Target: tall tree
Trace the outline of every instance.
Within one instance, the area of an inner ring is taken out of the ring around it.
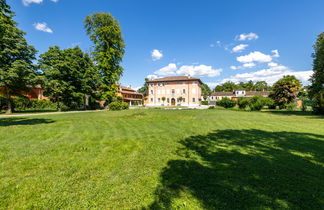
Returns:
[[[209,95],[210,97],[211,91],[211,90],[207,84],[202,84],[201,87],[202,95],[205,101],[208,97]]]
[[[82,50],[78,47],[62,50],[57,46],[48,48],[50,49],[40,56],[39,63],[40,69],[44,72],[45,80],[46,93],[52,100],[57,102],[57,108],[61,110],[61,101],[69,107],[76,105],[79,107],[87,105],[86,100],[89,95],[94,95],[99,84],[99,74],[88,54],[82,52]]]
[[[268,96],[274,100],[276,105],[277,105],[281,108],[286,108],[286,106],[290,103],[292,103],[295,99],[302,86],[300,80],[298,80],[295,76],[287,75],[282,78],[276,82],[273,86],[273,92]]]
[[[5,88],[5,94],[7,101],[7,109],[6,113],[13,113],[13,105],[11,99],[11,95],[20,95],[21,91],[28,91],[28,85],[34,85],[37,79],[37,71],[32,61],[35,59],[36,50],[33,46],[29,45],[24,37],[25,34],[26,33],[17,28],[17,23],[13,20],[14,14],[11,10],[10,6],[6,2],[5,0],[0,0],[0,86]]]
[[[150,80],[147,78],[145,78],[145,84],[144,82],[143,87],[139,88],[137,92],[142,93],[145,98],[148,94],[148,83],[146,83]]]
[[[118,82],[123,73],[123,69],[120,64],[122,60],[123,56],[125,52],[125,46],[121,30],[119,23],[111,14],[107,13],[96,13],[92,15],[87,16],[84,22],[86,31],[90,38],[94,44],[94,48],[93,57],[96,62],[102,76],[102,85],[101,89],[103,92],[102,99],[110,101],[115,97],[118,85]]]
[[[311,83],[312,83],[309,90],[310,97],[314,100],[313,110],[317,113],[322,114],[324,114],[324,32],[320,34],[319,34],[316,42],[314,46],[313,61],[313,70],[314,72],[311,78]]]
[[[267,83],[268,82],[263,81],[259,81],[255,83],[253,87],[253,90],[256,91],[266,91],[270,90],[270,88]]]

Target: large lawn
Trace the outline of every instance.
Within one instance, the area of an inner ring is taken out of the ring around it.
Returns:
[[[324,118],[308,115],[281,112],[271,113],[246,112],[222,110],[153,110],[131,110],[116,112],[81,113],[12,118],[0,118],[0,209],[13,209],[30,208],[41,209],[77,208],[154,209],[273,209],[324,209]]]

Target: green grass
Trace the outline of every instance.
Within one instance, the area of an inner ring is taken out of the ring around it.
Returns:
[[[324,209],[324,118],[296,112],[248,112],[217,109],[213,110],[177,110],[141,109],[116,112],[105,112],[83,113],[7,118],[0,118],[0,209],[56,209],[63,208],[72,209],[87,208],[110,209],[278,209]]]

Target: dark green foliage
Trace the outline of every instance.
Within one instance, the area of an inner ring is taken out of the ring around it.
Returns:
[[[232,82],[228,81],[220,85],[217,85],[214,90],[216,92],[230,92],[239,89],[243,89],[247,91],[267,91],[271,90],[271,87],[264,81],[259,81],[255,83],[253,81],[249,81],[245,83],[243,82],[236,84]]]
[[[116,101],[121,102],[123,101],[123,98],[121,96],[117,96],[116,99]]]
[[[13,106],[10,99],[12,95],[20,95],[21,91],[28,91],[28,86],[36,85],[37,81],[37,72],[35,66],[32,61],[35,59],[36,50],[33,46],[29,45],[24,37],[25,34],[26,33],[17,28],[17,23],[13,20],[14,14],[6,3],[7,2],[2,0],[0,3],[0,87],[5,87],[5,96],[7,99],[7,113],[13,113]]]
[[[147,78],[145,78],[145,82],[143,86],[144,87],[139,88],[137,92],[142,93],[145,98],[148,94],[148,83],[146,83],[150,80]]]
[[[237,103],[239,108],[241,109],[245,109],[249,106],[250,100],[251,99],[243,97],[239,99]]]
[[[215,106],[209,106],[208,109],[215,109]]]
[[[316,42],[314,46],[313,61],[313,70],[314,72],[311,78],[312,83],[309,89],[310,91],[309,93],[314,102],[313,107],[314,112],[320,114],[324,114],[324,32],[320,34],[319,34]]]
[[[112,101],[116,94],[118,86],[117,83],[122,75],[123,69],[120,64],[122,60],[125,50],[124,51],[125,46],[120,27],[118,21],[109,13],[105,13],[101,12],[86,17],[84,22],[86,31],[94,45],[93,57],[96,62],[101,75],[102,83],[100,89],[102,93],[101,95],[101,99],[104,100]]]
[[[26,97],[16,97],[10,99],[15,110],[16,111],[38,111],[55,110],[56,108],[56,104],[50,101],[41,100],[35,99],[30,99]],[[5,97],[1,97],[0,95],[0,111],[3,110],[7,109],[7,102]]]
[[[208,105],[210,103],[207,101],[201,101],[201,105]]]
[[[204,100],[207,100],[208,96],[211,94],[211,90],[207,84],[202,84],[201,87],[202,97],[203,95]]]
[[[114,111],[121,110],[129,109],[129,104],[125,102],[124,102],[114,101],[116,102],[111,102],[108,107],[110,108],[108,109]]]
[[[88,54],[82,52],[82,50],[78,47],[62,50],[57,46],[48,48],[50,49],[40,56],[39,63],[40,69],[44,72],[45,84],[45,95],[49,96],[54,101],[57,103],[57,108],[61,110],[61,102],[66,106],[72,109],[89,108],[87,101],[92,97],[96,98],[97,90],[100,85],[100,76],[98,70],[94,65]]]
[[[226,97],[224,98],[223,98],[220,100],[216,101],[216,104],[219,106],[221,106],[225,108],[231,108],[235,107],[236,103],[237,102]]]
[[[273,86],[273,92],[268,96],[273,99],[275,103],[275,105],[279,106],[280,109],[284,109],[289,104],[295,101],[296,97],[298,93],[301,89],[301,83],[295,76],[287,75],[282,78],[276,82]]]
[[[273,100],[271,98],[267,98],[260,95],[255,95],[257,96],[253,96],[249,101],[249,106],[252,111],[259,111],[265,106],[270,106],[274,104]]]

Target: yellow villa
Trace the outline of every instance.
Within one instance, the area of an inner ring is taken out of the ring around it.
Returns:
[[[202,83],[200,79],[188,76],[174,76],[172,77],[168,77],[160,78],[148,81],[148,94],[146,102],[146,106],[199,106],[201,97],[201,87]]]

